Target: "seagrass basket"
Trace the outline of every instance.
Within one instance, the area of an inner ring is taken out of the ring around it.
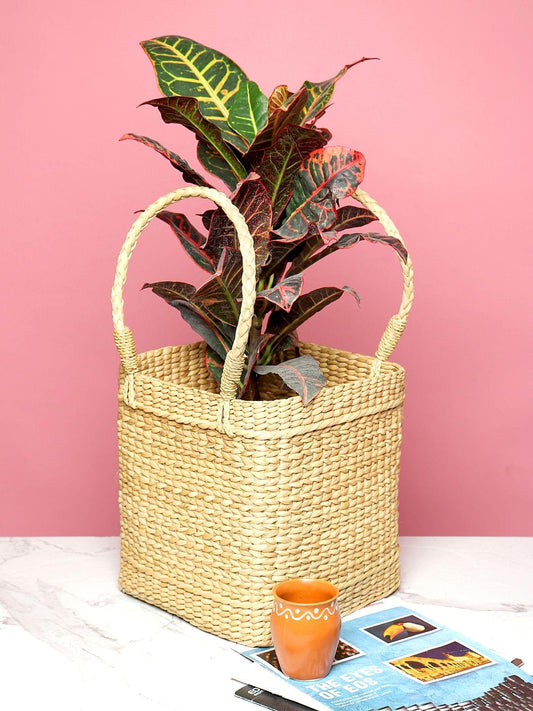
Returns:
[[[121,552],[119,582],[122,591],[168,611],[211,633],[249,646],[264,646],[270,643],[269,618],[274,584],[290,577],[324,577],[339,587],[342,615],[392,593],[399,586],[398,511],[398,480],[405,370],[387,360],[403,331],[413,298],[411,262],[402,262],[404,289],[400,312],[391,318],[374,357],[367,357],[312,344],[302,344],[301,351],[317,358],[328,384],[306,408],[298,397],[266,401],[243,401],[235,398],[255,302],[255,258],[252,241],[244,219],[225,195],[207,187],[187,187],[166,195],[151,205],[134,223],[120,252],[112,296],[115,341],[121,357],[118,422],[120,482]],[[184,197],[212,198],[235,225],[243,260],[242,306],[234,344],[226,359],[220,388],[204,367],[204,343],[162,348],[137,355],[131,331],[124,325],[122,296],[129,260],[141,231],[158,212]],[[360,189],[354,196],[377,216],[389,234],[401,239],[389,216]]]

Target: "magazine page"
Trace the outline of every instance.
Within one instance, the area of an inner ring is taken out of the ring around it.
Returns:
[[[456,631],[445,627],[405,607],[376,610],[343,622],[335,663],[329,675],[319,681],[297,681],[289,679],[282,674],[273,648],[248,651],[244,654],[283,679],[293,687],[324,707],[332,709],[353,709],[357,711],[377,711],[381,709],[401,709],[425,705],[429,708],[475,700],[490,702],[491,697],[509,699],[508,709],[533,710],[533,679],[507,661]]]

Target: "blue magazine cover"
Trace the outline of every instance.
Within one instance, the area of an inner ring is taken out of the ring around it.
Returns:
[[[273,648],[251,650],[243,654],[283,677],[287,683],[323,706],[333,709],[350,709],[356,711],[375,711],[423,707],[427,709],[474,701],[485,705],[469,705],[465,708],[492,708],[491,697],[498,703],[509,698],[508,705],[494,705],[494,708],[533,710],[533,678],[502,658],[458,632],[442,626],[407,608],[397,607],[378,611],[343,622],[341,638],[333,667],[326,678],[316,681],[296,681],[283,676]]]

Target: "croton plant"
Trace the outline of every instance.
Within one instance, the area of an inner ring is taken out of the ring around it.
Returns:
[[[268,98],[229,57],[183,36],[163,36],[140,43],[153,64],[162,96],[144,103],[157,108],[164,122],[184,126],[196,135],[198,160],[207,172],[222,180],[231,192],[230,198],[244,216],[255,245],[257,277],[257,300],[238,397],[248,399],[272,397],[272,388],[264,388],[264,382],[279,382],[278,397],[297,392],[307,404],[326,383],[318,364],[311,356],[299,354],[297,330],[305,321],[346,293],[360,299],[351,287],[327,286],[303,293],[303,271],[338,250],[346,249],[364,240],[389,244],[405,258],[404,248],[398,240],[376,232],[354,231],[376,220],[375,214],[354,201],[340,207],[339,200],[353,196],[364,175],[365,159],[359,151],[339,146],[328,146],[332,133],[317,126],[329,103],[337,81],[364,58],[342,68],[333,78],[318,83],[307,81],[294,93],[285,85],[277,86]],[[210,276],[199,288],[180,281],[163,281],[143,285],[168,302],[206,342],[205,366],[216,380],[220,381],[225,355],[232,346],[240,308],[242,263],[234,227],[221,209],[210,209],[201,214],[202,229],[197,229],[185,215],[165,210],[157,216],[168,224],[187,253]],[[165,157],[188,183],[211,187],[209,179],[190,166],[183,158],[149,137],[128,133],[121,138],[137,140]]]

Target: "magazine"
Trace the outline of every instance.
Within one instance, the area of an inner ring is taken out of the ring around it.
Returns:
[[[265,687],[285,698],[289,697],[314,709],[347,709],[355,711],[385,711],[446,709],[501,709],[507,711],[533,711],[533,678],[509,662],[463,635],[405,607],[396,607],[374,611],[344,622],[334,665],[326,678],[314,681],[295,681],[283,675],[273,648],[250,650],[242,654],[276,675],[284,683]],[[250,688],[236,693],[244,698],[254,701]],[[257,689],[255,702],[266,706],[260,695]],[[290,688],[299,693],[290,695]],[[279,705],[266,708],[284,708]]]

